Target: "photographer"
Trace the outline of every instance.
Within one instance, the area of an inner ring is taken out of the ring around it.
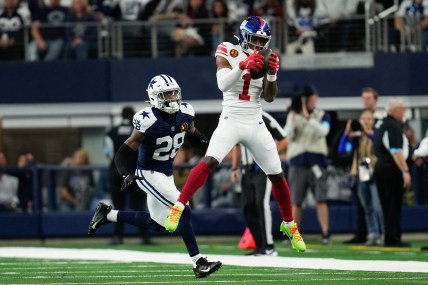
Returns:
[[[338,148],[339,155],[352,154],[353,156],[351,170],[351,175],[356,178],[358,189],[358,197],[363,207],[367,228],[367,238],[366,245],[381,245],[384,231],[383,213],[377,188],[373,178],[373,169],[377,159],[374,153],[373,145],[374,131],[373,133],[374,118],[373,114],[370,110],[362,111],[359,121],[348,120],[346,126],[344,133],[341,138]]]
[[[327,146],[326,137],[330,129],[330,122],[328,114],[316,106],[318,98],[318,93],[314,87],[307,85],[299,96],[295,96],[292,100],[285,128],[289,141],[286,157],[289,167],[288,175],[293,203],[293,215],[297,224],[302,220],[303,212],[302,204],[306,196],[308,187],[315,196],[318,220],[320,224],[322,232],[322,244],[330,244],[329,229],[329,222],[327,200],[326,168],[327,164]]]

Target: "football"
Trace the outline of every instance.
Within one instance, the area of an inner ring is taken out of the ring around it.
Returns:
[[[259,54],[263,55],[264,57],[263,61],[263,65],[262,69],[258,72],[256,72],[252,70],[250,70],[250,74],[252,79],[258,79],[264,77],[264,75],[268,72],[269,68],[269,58],[272,51],[271,49],[264,49],[260,51],[259,50]]]

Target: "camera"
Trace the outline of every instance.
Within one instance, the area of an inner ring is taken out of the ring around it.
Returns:
[[[358,172],[359,178],[361,182],[366,182],[370,180],[372,178],[373,174],[373,170],[371,164],[371,159],[368,157],[364,157],[359,164],[358,168]]]
[[[361,131],[362,129],[362,127],[359,121],[357,120],[352,120],[351,125],[351,130],[354,132]]]
[[[297,113],[301,113],[302,111],[302,96],[300,95],[294,95],[291,99],[291,101],[290,110],[295,112]]]

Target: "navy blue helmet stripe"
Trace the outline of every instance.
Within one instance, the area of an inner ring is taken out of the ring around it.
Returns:
[[[170,80],[172,84],[173,82],[173,78],[170,76],[165,74],[165,76],[167,76]]]
[[[166,78],[162,75],[159,76],[164,80],[167,85],[168,87],[169,85],[169,83]]]
[[[167,86],[171,85],[169,84],[173,82],[172,81],[171,79],[170,82],[168,81],[166,77],[168,75],[165,75],[161,74],[160,76],[162,77],[167,85]]]

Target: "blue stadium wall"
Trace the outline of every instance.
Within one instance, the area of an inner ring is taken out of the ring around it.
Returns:
[[[47,63],[0,63],[0,80],[1,86],[0,103],[41,103],[84,102],[120,102],[145,100],[145,90],[150,79],[155,75],[161,73],[166,73],[176,78],[180,84],[187,100],[219,99],[220,95],[215,80],[215,64],[213,58],[188,58],[184,59],[149,59],[92,61],[78,62],[70,61]],[[359,96],[355,92],[365,86],[375,86],[381,94],[396,95],[428,95],[428,87],[426,83],[426,72],[428,65],[428,54],[379,54],[374,56],[374,68],[359,68],[280,71],[280,96],[286,96],[292,93],[295,88],[309,82],[316,85],[321,95],[330,97]]]

